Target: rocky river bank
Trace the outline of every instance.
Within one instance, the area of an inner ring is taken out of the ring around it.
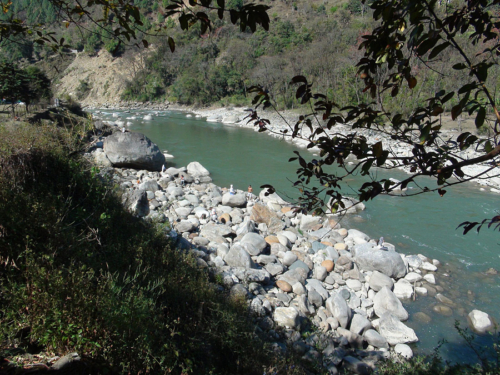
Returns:
[[[267,195],[265,190],[248,198],[247,193],[237,189],[234,194],[212,183],[209,172],[199,163],[193,162],[182,168],[169,168],[160,173],[156,171],[163,162],[160,150],[146,137],[128,132],[116,132],[103,140],[97,140],[88,155],[103,165],[101,172],[122,188],[124,205],[137,216],[165,223],[169,229],[167,233],[179,249],[192,253],[199,266],[215,274],[222,291],[247,300],[259,330],[274,342],[276,350],[286,350],[287,346],[310,360],[319,361],[333,373],[344,367],[360,373],[369,373],[379,360],[399,354],[409,358],[413,353],[408,344],[418,341],[416,333],[404,323],[410,316],[401,301],[409,304],[417,294],[420,298],[433,298],[429,304],[435,312],[446,315],[457,307],[441,285],[440,262],[421,255],[406,255],[399,253],[393,244],[373,239],[358,230],[343,228],[335,216],[318,217],[295,211],[293,206],[275,194]],[[493,321],[487,314],[474,310],[469,315],[470,324],[478,331],[483,332],[492,329]],[[414,318],[429,324],[430,319],[424,310],[415,314]]]

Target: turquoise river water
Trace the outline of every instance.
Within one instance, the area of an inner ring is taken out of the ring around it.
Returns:
[[[438,302],[432,297],[417,297],[416,301],[406,302],[405,306],[411,314],[407,324],[414,328],[420,340],[414,347],[415,352],[428,353],[442,340],[448,341],[439,349],[443,358],[453,361],[474,361],[473,352],[467,349],[454,327],[456,319],[464,328],[467,324],[464,315],[474,309],[484,310],[500,322],[499,276],[483,273],[490,267],[500,270],[500,233],[486,229],[463,236],[456,227],[465,220],[477,221],[497,215],[500,205],[500,195],[487,191],[482,193],[474,183],[450,188],[443,198],[436,193],[407,197],[381,196],[366,205],[367,209],[361,215],[350,218],[344,222],[344,226],[359,229],[374,238],[384,236],[385,240],[396,245],[397,251],[407,254],[421,254],[437,259],[442,263],[436,276],[437,281],[444,289],[443,294],[454,301],[453,316],[447,317],[433,312],[431,307]],[[298,164],[287,162],[297,148],[284,141],[247,129],[206,122],[203,118],[187,117],[184,112],[163,112],[152,121],[131,120],[130,130],[144,133],[163,150],[167,150],[176,157],[170,160],[167,166],[185,166],[192,161],[198,161],[211,172],[215,184],[222,186],[233,184],[235,188],[245,190],[250,183],[258,193],[260,185],[272,184],[285,199],[297,197],[298,192],[291,185]],[[421,323],[412,318],[412,313],[423,311],[432,319],[430,323]],[[485,336],[475,339],[478,344],[491,344],[492,337]],[[141,118],[146,112],[137,111],[131,114],[119,112],[122,117],[135,116]],[[407,175],[399,171],[391,173],[389,177],[402,178]],[[112,121],[111,112],[99,115]],[[362,180],[354,178],[351,186]],[[310,157],[306,151],[302,150],[302,155]],[[429,179],[428,186],[433,186]]]

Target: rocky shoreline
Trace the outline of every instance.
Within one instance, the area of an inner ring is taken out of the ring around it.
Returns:
[[[143,119],[150,122],[158,112],[169,110],[185,112],[189,116],[203,117],[209,122],[216,122],[231,126],[254,128],[253,124],[244,119],[248,114],[247,108],[213,108],[203,109],[167,103],[138,103],[121,102],[110,104],[102,104],[92,103],[85,107],[92,110],[151,111],[150,117]],[[269,130],[266,134],[279,138],[291,143],[300,148],[306,149],[314,154],[320,151],[315,147],[307,149],[308,141],[300,138],[292,139],[290,135],[284,135],[280,133],[297,122],[299,115],[290,111],[284,111],[279,114],[272,111],[260,112],[261,116],[270,120]],[[408,146],[399,144],[388,136],[371,130],[358,130],[358,133],[366,137],[371,144],[382,141],[384,149],[389,149],[394,156],[407,156],[411,154],[411,150]],[[500,167],[497,167],[487,173],[480,179],[471,180],[479,185],[481,191],[488,190],[495,193],[500,193]],[[463,172],[467,175],[477,175],[487,170],[491,165],[484,164],[464,167]],[[329,130],[324,129],[330,135],[336,133],[348,134],[350,130],[348,126],[338,125]],[[482,155],[471,148],[460,153],[460,158],[469,159]],[[455,131],[443,131],[445,138],[455,139],[459,133]],[[312,132],[308,129],[304,129],[302,133],[305,139]],[[126,126],[126,122],[120,119],[118,125]],[[401,165],[400,170],[411,173]]]
[[[122,138],[129,138],[131,143],[121,148],[123,153],[148,145],[148,151],[137,152],[135,157],[143,162],[143,168],[158,170],[160,150],[144,136],[133,133],[114,132],[110,137],[96,141],[88,156],[104,165],[100,172],[123,190],[123,203],[132,213],[147,220],[164,223],[176,248],[190,252],[196,259],[198,266],[214,274],[222,292],[246,300],[255,320],[258,331],[272,341],[276,350],[284,351],[291,348],[308,360],[320,362],[333,374],[344,368],[363,374],[370,373],[378,361],[387,358],[410,358],[413,354],[409,344],[418,341],[415,331],[404,324],[409,316],[401,301],[411,301],[415,295],[434,297],[438,302],[432,309],[439,314],[447,315],[455,305],[443,292],[436,279],[439,262],[420,255],[405,255],[397,252],[395,246],[382,240],[376,241],[358,230],[342,228],[333,215],[322,217],[308,215],[295,211],[293,206],[278,196],[261,191],[258,196],[237,190],[233,194],[211,182],[210,174],[198,161],[181,168],[169,168],[161,172],[116,167],[131,165],[131,155],[117,157],[115,143],[124,142]],[[492,330],[494,323],[489,315],[474,309],[468,316],[472,328],[481,333]],[[417,319],[430,322],[430,316],[419,311]]]

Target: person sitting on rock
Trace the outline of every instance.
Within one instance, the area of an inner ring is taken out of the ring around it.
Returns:
[[[247,195],[247,200],[251,200],[253,193],[253,189],[251,185],[248,186]]]
[[[230,195],[235,195],[235,191],[232,184],[231,183],[229,191]]]
[[[212,208],[211,213],[211,217],[212,221],[217,222],[217,214],[215,208]]]
[[[185,179],[183,175],[181,175],[180,183],[182,187],[183,186],[185,185]]]

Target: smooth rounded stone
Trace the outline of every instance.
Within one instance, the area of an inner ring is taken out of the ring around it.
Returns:
[[[281,261],[283,265],[288,266],[288,267],[295,263],[296,260],[297,262],[297,255],[290,251],[287,251]]]
[[[424,287],[415,287],[415,293],[421,296],[426,296],[428,293],[427,289]]]
[[[296,234],[292,232],[287,230],[288,231],[284,231],[277,233],[284,236],[288,238],[288,239],[293,245],[297,240],[298,238]]]
[[[305,285],[306,289],[310,290],[313,289],[317,291],[322,297],[323,299],[327,299],[329,297],[329,293],[328,292],[324,287],[322,282],[316,279],[307,279]]]
[[[431,273],[427,273],[429,274],[424,275],[423,279],[429,283],[430,284],[436,284],[435,275]]]
[[[372,371],[371,367],[367,364],[356,358],[351,356],[346,356],[343,360],[343,367],[349,371],[356,374],[363,375],[368,375],[372,373]]]
[[[265,241],[270,245],[274,244],[275,243],[280,243],[280,242],[278,238],[279,237],[273,236],[275,235],[272,235],[265,237]]]
[[[298,282],[305,284],[307,276],[307,274],[303,269],[299,268],[293,270],[289,270],[279,277],[280,279],[284,279],[292,285]]]
[[[315,241],[313,242],[312,243],[312,248],[314,252],[315,253],[316,253],[321,250],[326,249],[327,246],[321,242]]]
[[[412,318],[419,322],[426,324],[430,323],[432,319],[431,318],[431,317],[426,314],[422,312],[418,312],[414,314],[413,313]]]
[[[194,215],[200,219],[205,218],[205,219],[209,217],[210,216],[209,211],[202,207],[195,207],[193,211]]]
[[[275,255],[266,255],[262,254],[258,256],[256,260],[257,263],[266,265],[271,263],[275,263],[278,261]]]
[[[161,189],[156,180],[148,180],[143,182],[137,187],[140,189],[153,192],[153,193]]]
[[[169,196],[176,197],[182,196],[184,193],[183,189],[181,187],[171,186],[167,188],[166,191]]]
[[[352,238],[360,238],[366,241],[370,241],[370,237],[366,234],[356,229],[350,229],[347,231],[348,233],[347,237]]]
[[[195,161],[190,163],[187,166],[187,173],[195,177],[209,176],[210,174],[211,173],[198,162]]]
[[[406,280],[411,283],[418,282],[418,281],[422,280],[422,276],[419,274],[415,272],[410,272],[403,278]]]
[[[372,243],[367,243],[365,244],[356,245],[352,248],[351,253],[359,267],[359,268],[365,271],[378,271],[390,277],[398,279],[404,277],[407,272],[406,266],[400,255],[398,253],[376,249]]]
[[[382,317],[386,312],[390,312],[400,320],[403,321],[407,320],[410,316],[403,306],[401,302],[393,292],[387,287],[383,287],[375,296],[373,299],[374,305],[374,312],[378,317]]]
[[[467,316],[467,318],[469,325],[474,332],[481,334],[483,334],[489,331],[493,331],[495,328],[495,324],[492,318],[486,313],[475,309],[470,312]]]
[[[299,325],[299,314],[294,308],[290,307],[277,307],[273,315],[274,321],[279,325],[284,327],[297,328]]]
[[[299,225],[300,229],[304,231],[313,230],[318,226],[322,219],[320,216],[305,215],[303,214],[300,220],[300,224]]]
[[[373,271],[371,275],[369,280],[369,284],[370,288],[377,292],[381,290],[383,287],[387,287],[392,290],[394,283],[392,279],[388,276],[378,271]]]
[[[276,276],[281,274],[285,271],[285,267],[282,264],[278,263],[269,263],[264,267],[272,276]]]
[[[351,298],[351,293],[346,289],[340,289],[338,292],[339,295],[342,296],[343,299],[347,301]]]
[[[205,235],[205,233],[211,233],[224,237],[226,237],[232,234],[232,229],[227,226],[210,223],[205,225],[204,225],[201,230],[201,234],[205,237],[210,238]]]
[[[410,343],[417,342],[418,338],[415,333],[414,330],[408,327],[401,322],[398,317],[397,317],[390,312],[385,312],[380,318],[378,331],[385,338],[390,345],[394,345],[406,343]]]
[[[208,245],[210,241],[207,239],[203,237],[194,237],[192,241],[194,245],[199,246],[206,246]]]
[[[437,293],[435,297],[438,301],[446,305],[451,306],[455,306],[455,303],[449,298],[445,296],[440,293]]]
[[[394,351],[397,355],[402,357],[408,360],[412,358],[413,356],[413,352],[411,348],[408,345],[404,344],[398,344],[394,346]]]
[[[243,237],[240,242],[243,245],[247,243],[248,243],[254,246],[259,252],[259,254],[255,254],[253,255],[258,255],[266,248],[267,244],[267,243],[264,238],[260,235],[256,233],[248,233],[243,236]]]
[[[350,308],[347,304],[345,300],[341,295],[337,293],[333,296],[327,299],[325,305],[329,312],[338,320],[341,327],[347,328],[350,322],[352,316],[352,312]]]
[[[369,329],[364,332],[363,337],[369,345],[371,345],[377,348],[383,348],[388,349],[389,347],[387,340],[381,335],[376,331],[373,329]]]
[[[409,255],[411,256],[406,256],[405,258],[408,263],[409,266],[415,269],[416,269],[420,268],[423,262],[421,258],[417,255]]]
[[[324,260],[321,264],[321,266],[325,268],[326,272],[330,272],[333,271],[334,267],[334,262],[331,260]]]
[[[241,284],[236,284],[232,286],[229,293],[231,298],[242,298],[246,299],[249,294],[248,290]]]
[[[335,250],[339,251],[343,250],[347,250],[348,246],[344,243],[335,243],[337,244],[333,244],[335,245],[333,246]]]
[[[327,277],[328,273],[328,272],[325,267],[321,266],[316,266],[314,270],[314,274],[316,279],[322,281]]]
[[[192,222],[185,220],[183,220],[178,223],[177,223],[175,227],[178,233],[191,232],[194,228],[195,227]]]
[[[217,250],[216,252],[217,256],[219,256],[224,259],[224,258],[229,251],[229,248],[227,244],[221,244],[217,246]]]
[[[325,255],[325,257],[334,262],[338,260],[339,256],[340,257],[338,252],[333,247],[329,246],[327,248],[321,251],[321,253]]]
[[[452,310],[449,306],[438,304],[434,306],[433,306],[432,310],[437,313],[441,315],[447,316],[451,316],[453,315],[453,311]]]
[[[348,279],[347,281],[346,279],[346,284],[349,288],[350,289],[354,291],[360,291],[362,286],[361,282],[358,280],[352,279]]]
[[[353,314],[350,326],[350,331],[361,335],[367,330],[371,329],[373,327],[372,326],[368,319],[364,316],[360,314]]]
[[[160,171],[165,162],[165,157],[156,144],[144,135],[136,132],[116,132],[105,138],[103,145],[103,149],[107,157],[115,167],[120,167],[151,170],[154,171]]]
[[[424,270],[433,272],[437,271],[437,267],[431,263],[429,262],[423,262],[420,268]]]
[[[276,286],[283,291],[283,292],[288,293],[292,292],[293,289],[291,285],[287,282],[283,280],[279,280],[277,281],[276,282]]]
[[[304,262],[300,260],[296,260],[293,264],[289,266],[290,271],[291,270],[294,270],[298,268],[300,268],[309,273],[310,269],[310,267]]]
[[[223,259],[228,265],[232,267],[236,267],[253,268],[255,265],[252,260],[249,253],[241,246],[236,244],[231,247],[231,248],[228,252]]]
[[[323,299],[321,295],[314,289],[310,289],[312,290],[308,290],[307,296],[309,301],[317,308],[321,307],[323,304]]]
[[[277,237],[278,241],[284,246],[291,249],[292,245],[289,239],[285,236],[281,234],[278,234]]]
[[[399,279],[394,285],[393,293],[399,298],[402,299],[408,299],[412,298],[413,294],[414,293],[412,284],[407,280],[405,279]]]
[[[226,206],[233,207],[246,207],[247,203],[246,197],[245,194],[241,193],[235,194],[225,193],[222,198],[222,204]]]
[[[433,296],[435,297],[436,296],[438,292],[437,291],[434,287],[429,286],[431,285],[426,284],[425,287],[428,293],[428,295],[432,297]]]
[[[295,282],[292,287],[293,293],[297,294],[298,295],[303,295],[307,293],[306,289],[305,288],[300,282]]]

